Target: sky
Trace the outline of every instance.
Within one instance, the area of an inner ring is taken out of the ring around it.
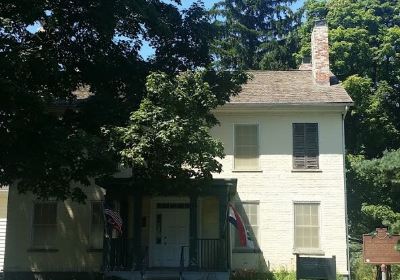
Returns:
[[[215,3],[221,1],[219,0],[203,0],[204,3],[206,8],[208,9],[212,7]],[[192,0],[181,0],[182,4],[182,6],[181,4],[182,9],[188,8],[193,2],[196,2]],[[304,3],[304,0],[299,0],[295,3],[293,4],[293,8],[297,9],[298,8]],[[167,3],[172,3],[172,1],[166,0],[163,1]]]

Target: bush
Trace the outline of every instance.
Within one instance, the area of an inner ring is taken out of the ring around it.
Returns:
[[[274,272],[274,276],[275,280],[296,280],[296,272],[292,270],[288,270],[285,268],[280,268],[280,269]]]
[[[262,271],[254,269],[243,269],[234,271],[231,275],[231,280],[296,280],[296,275],[295,271],[289,270],[285,268],[280,268],[279,270],[273,271]]]
[[[253,269],[240,269],[242,270],[237,270],[232,273],[230,279],[233,280],[275,280],[273,273],[269,271],[265,271],[265,272]]]

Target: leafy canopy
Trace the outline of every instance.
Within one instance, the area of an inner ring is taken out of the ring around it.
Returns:
[[[362,233],[371,232],[378,225],[386,224],[397,230],[399,207],[397,202],[399,198],[399,189],[393,178],[398,172],[400,140],[400,36],[400,15],[400,2],[387,0],[308,0],[304,7],[306,19],[299,32],[302,46],[297,55],[297,59],[310,54],[310,34],[316,18],[325,18],[329,26],[330,54],[331,69],[343,82],[343,84],[355,103],[348,113],[346,120],[346,127],[347,169],[348,209],[350,224],[350,234],[359,239]]]
[[[224,99],[238,90],[237,82],[231,81],[232,87],[222,96],[215,91],[206,80],[207,73],[203,71],[192,72],[188,71],[171,78],[163,73],[154,73],[148,76],[146,84],[147,94],[136,111],[132,112],[128,124],[123,127],[115,127],[107,131],[112,139],[113,147],[120,156],[125,166],[132,167],[135,180],[141,180],[154,187],[160,184],[186,186],[199,181],[203,183],[212,179],[212,172],[221,172],[221,165],[217,159],[224,156],[223,147],[221,142],[212,138],[209,133],[210,129],[219,123],[210,111],[224,103]]]
[[[357,157],[353,156],[348,157],[352,172],[349,174],[348,179],[352,187],[349,191],[349,203],[355,205],[361,205],[361,213],[358,211],[349,211],[352,231],[359,234],[369,232],[375,229],[370,225],[378,227],[382,225],[388,226],[392,232],[400,232],[400,206],[398,202],[400,201],[400,150],[389,152],[385,152],[383,156],[377,159],[367,160],[360,156]]]
[[[215,24],[217,28],[217,38],[214,42],[214,52],[218,60],[218,65],[228,68],[251,69],[251,70],[264,69],[273,70],[295,68],[296,64],[293,55],[298,49],[298,40],[296,28],[301,22],[301,13],[292,11],[290,6],[295,0],[283,0],[273,1],[263,0],[259,1],[237,0],[222,0],[216,4],[211,12],[216,16]]]
[[[90,183],[91,178],[112,174],[120,158],[121,152],[110,148],[110,139],[103,134],[102,128],[124,127],[130,124],[129,116],[148,102],[146,87],[146,77],[153,71],[163,71],[171,75],[180,71],[207,68],[211,61],[210,48],[214,30],[202,4],[196,3],[186,10],[180,11],[174,4],[161,1],[101,0],[82,1],[6,0],[0,2],[0,140],[0,185],[16,184],[21,192],[31,192],[42,198],[52,196],[61,199],[71,198],[82,201],[85,197],[82,188]],[[216,94],[224,95],[226,82],[231,82],[230,73],[219,75],[207,74],[207,82]],[[146,61],[140,55],[140,49],[145,39],[155,50],[155,55]],[[197,147],[197,153],[202,148],[209,148],[206,152],[220,154],[219,145],[209,147]],[[90,98],[79,99],[78,92],[90,92]],[[187,142],[191,135],[181,135],[180,141]],[[152,114],[149,110],[158,108],[147,106],[147,113]],[[167,115],[158,121],[167,121]],[[183,89],[193,91],[189,85]],[[171,103],[168,110],[178,103]],[[37,32],[32,26],[40,27]],[[190,153],[190,148],[183,151]]]

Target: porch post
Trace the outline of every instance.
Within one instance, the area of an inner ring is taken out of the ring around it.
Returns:
[[[141,242],[141,230],[142,208],[142,195],[138,193],[134,196],[133,217],[133,251],[132,253],[133,257],[133,261],[136,265],[136,269],[141,269],[143,255],[142,257]]]
[[[107,190],[105,195],[104,195],[102,208],[103,214],[104,227],[103,242],[103,271],[107,272],[110,271],[110,264],[111,244],[111,234],[112,226],[108,223],[104,214],[104,210],[105,204],[109,197],[108,191]]]
[[[219,237],[221,241],[221,254],[220,261],[221,269],[226,270],[227,270],[228,266],[227,259],[227,247],[228,249],[227,242],[227,215],[228,199],[228,195],[225,193],[223,193],[218,195],[219,201]]]
[[[122,233],[120,237],[119,239],[118,237],[119,257],[118,255],[119,261],[119,266],[121,266],[125,268],[127,268],[131,266],[130,259],[130,254],[129,250],[127,246],[130,246],[127,244],[128,240],[128,201],[125,199],[121,197],[119,200],[120,210],[119,208],[121,218],[123,222],[122,225]]]
[[[189,224],[189,265],[191,269],[196,269],[198,266],[197,251],[198,253],[197,230],[197,206],[198,196],[197,194],[194,194],[190,195],[190,211],[189,215],[190,219]]]

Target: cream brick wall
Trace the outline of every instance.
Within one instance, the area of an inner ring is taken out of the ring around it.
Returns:
[[[342,141],[342,118],[341,111],[317,111],[311,112],[303,111],[293,112],[289,111],[281,112],[274,111],[239,113],[220,112],[216,113],[221,125],[212,129],[212,134],[224,143],[226,156],[222,161],[223,165],[223,172],[214,176],[218,178],[238,178],[237,192],[240,200],[259,201],[259,237],[258,241],[262,254],[259,258],[251,254],[241,253],[234,253],[232,259],[233,268],[250,267],[256,267],[267,263],[273,268],[284,266],[290,269],[294,268],[295,260],[293,247],[294,239],[294,202],[320,202],[320,249],[326,257],[336,256],[338,273],[347,274],[345,218],[345,204]],[[292,167],[292,122],[315,122],[319,124],[319,141],[320,153],[319,162],[320,168],[319,172],[293,172]],[[234,172],[233,167],[233,130],[234,124],[246,124],[259,124],[260,170],[256,172]]]
[[[86,191],[88,199],[85,205],[69,201],[58,202],[57,209],[57,219],[58,223],[57,232],[56,252],[32,251],[32,223],[34,202],[35,200],[33,196],[29,194],[18,194],[16,187],[10,187],[9,194],[9,203],[8,220],[6,242],[6,254],[4,266],[4,271],[10,272],[17,271],[67,271],[84,272],[99,271],[102,263],[102,252],[93,252],[89,250],[91,201],[98,201],[103,199],[103,193],[101,189],[93,186],[94,187],[83,187]]]
[[[3,271],[4,262],[5,248],[6,235],[7,221],[7,213],[8,193],[8,187],[4,187],[0,189],[0,271]]]
[[[212,129],[212,134],[223,142],[227,156],[222,160],[223,172],[214,176],[218,178],[238,178],[238,200],[259,200],[259,238],[258,240],[263,254],[234,253],[232,257],[233,268],[258,267],[266,264],[274,268],[283,266],[294,269],[293,240],[294,223],[293,214],[293,201],[315,201],[320,203],[321,229],[321,249],[328,258],[336,254],[338,273],[347,273],[346,260],[345,212],[342,142],[342,122],[341,111],[278,111],[274,111],[233,112],[216,112],[221,125]],[[67,201],[58,203],[58,252],[30,252],[31,243],[33,196],[17,194],[15,188],[11,188],[10,193],[8,219],[5,271],[98,271],[102,262],[102,252],[88,252],[88,244],[90,213],[90,204],[83,205]],[[320,172],[292,172],[292,122],[319,122],[320,164]],[[233,127],[234,123],[258,123],[260,140],[260,172],[233,172]],[[209,237],[216,236],[217,231],[207,228],[217,223],[212,214],[201,219],[202,235]],[[88,200],[101,200],[103,194],[99,188],[87,188]],[[206,209],[216,209],[214,198],[205,198],[200,204]],[[148,209],[142,214],[149,215]]]

